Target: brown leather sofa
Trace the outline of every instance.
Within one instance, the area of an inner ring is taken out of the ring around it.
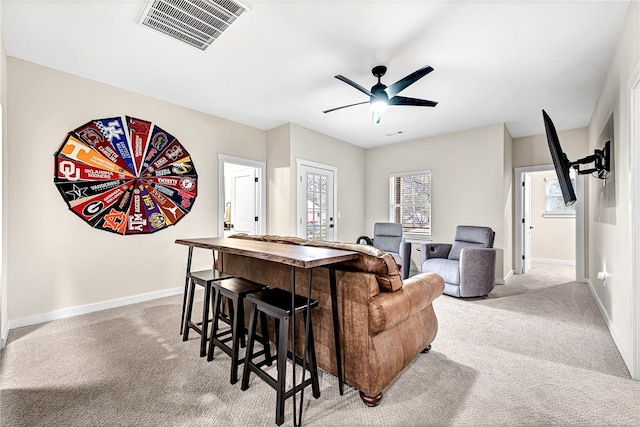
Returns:
[[[431,302],[444,291],[444,280],[435,273],[422,273],[402,281],[393,257],[372,246],[342,243],[312,241],[294,237],[268,236],[251,236],[240,234],[231,237],[293,244],[326,247],[356,251],[360,253],[360,258],[336,265],[339,321],[341,328],[341,350],[345,383],[359,390],[363,402],[369,406],[376,406],[382,397],[382,391],[423,351],[428,350],[437,333],[438,323]],[[319,300],[319,307],[312,310],[315,345],[318,366],[323,370],[337,376],[328,268],[313,268],[312,298]],[[223,260],[218,259],[218,267],[229,273],[266,285],[291,290],[291,267],[279,263],[225,253]],[[308,270],[296,269],[297,294],[305,295],[308,281]],[[296,337],[303,337],[303,322],[296,322]],[[296,338],[297,349],[301,353],[302,345]]]

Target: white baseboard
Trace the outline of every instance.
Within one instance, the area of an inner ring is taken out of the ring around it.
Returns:
[[[537,258],[533,258],[532,256],[531,261],[534,262],[550,264],[554,264],[567,265],[575,266],[576,264],[575,260],[565,260],[553,259]]]
[[[5,345],[6,344],[9,332],[9,328],[8,324],[6,324],[3,331],[2,330],[2,334],[0,337],[0,350],[4,349]]]
[[[177,287],[164,290],[106,301],[102,302],[55,311],[11,320],[7,322],[0,341],[0,349],[3,349],[7,341],[9,330],[17,328],[46,322],[80,315],[108,309],[147,301],[175,295],[184,293],[184,287]]]
[[[630,373],[632,371],[631,366],[632,368],[633,359],[631,351],[626,346],[621,338],[619,333],[613,324],[610,318],[593,286],[592,282],[587,277],[586,282],[594,298],[612,337]]]
[[[508,281],[513,275],[514,274],[513,270],[510,270],[506,276],[502,279],[496,279],[496,284],[501,285],[505,285]]]

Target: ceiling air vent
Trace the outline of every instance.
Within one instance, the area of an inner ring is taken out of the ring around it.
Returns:
[[[243,14],[248,10],[246,6],[231,0],[149,0],[146,5],[138,22],[197,48],[205,50]]]

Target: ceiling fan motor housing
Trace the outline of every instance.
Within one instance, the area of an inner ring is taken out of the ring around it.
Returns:
[[[373,96],[370,97],[371,102],[378,101],[384,102],[386,103],[389,99],[387,94],[385,90],[387,86],[381,83],[378,83],[371,88],[371,92]]]

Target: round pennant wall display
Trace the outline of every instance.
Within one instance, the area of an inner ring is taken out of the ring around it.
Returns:
[[[68,133],[55,155],[54,182],[69,209],[94,228],[124,235],[152,233],[177,223],[190,211],[197,196],[197,174],[190,155],[176,138],[151,122],[127,116],[93,120]]]

